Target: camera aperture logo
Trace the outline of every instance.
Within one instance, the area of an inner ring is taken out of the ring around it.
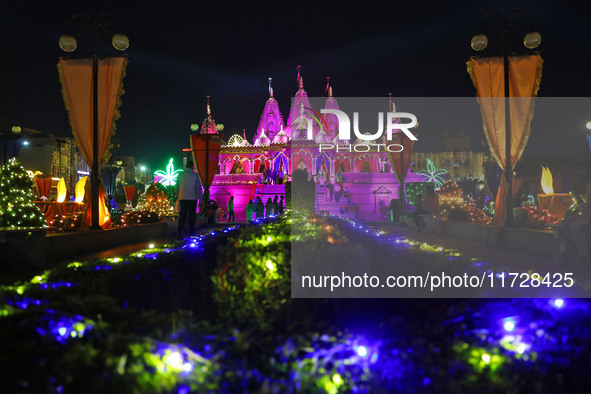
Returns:
[[[412,141],[418,141],[417,137],[409,129],[416,127],[418,122],[416,116],[411,113],[403,112],[378,112],[378,129],[375,133],[371,134],[362,133],[359,129],[359,112],[353,112],[353,133],[356,138],[369,143],[357,144],[352,145],[348,143],[340,144],[331,143],[333,144],[323,143],[319,144],[319,151],[325,151],[334,150],[337,152],[355,152],[362,153],[367,152],[373,148],[377,148],[377,152],[386,151],[393,153],[401,152],[404,148],[401,138],[406,137]],[[307,140],[313,140],[313,120],[317,123],[320,128],[326,130],[328,129],[327,123],[323,115],[330,114],[335,115],[338,121],[338,140],[345,141],[350,141],[352,136],[351,129],[351,122],[349,116],[343,111],[335,109],[321,109],[320,113],[309,107],[305,107],[312,119],[307,118]],[[375,143],[384,137],[384,119],[386,126],[385,130],[387,143]],[[399,143],[388,143],[396,139]],[[402,122],[409,119],[409,122],[404,123]]]

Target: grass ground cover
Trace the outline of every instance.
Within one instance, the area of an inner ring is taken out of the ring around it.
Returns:
[[[588,374],[591,314],[589,301],[577,299],[291,299],[290,254],[299,242],[313,242],[318,250],[355,248],[352,235],[367,234],[369,250],[383,242],[371,229],[319,217],[298,218],[287,215],[277,219],[228,229],[114,258],[71,263],[33,278],[1,289],[0,322],[0,374],[5,392],[328,392],[524,392],[585,392],[589,384]],[[441,250],[435,245],[411,245],[409,240],[392,241],[393,252],[420,261],[459,263],[462,268],[485,269],[471,261],[463,261],[456,251]],[[291,233],[294,223],[303,231]]]

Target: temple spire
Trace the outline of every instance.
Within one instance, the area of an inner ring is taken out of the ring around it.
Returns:
[[[297,78],[299,91],[302,92],[304,91],[303,81],[303,77],[301,77],[301,65],[299,65],[297,66],[298,74]]]
[[[329,97],[332,97],[332,90],[330,84],[330,77],[326,77],[327,81],[325,92],[326,94],[327,92],[329,93]]]
[[[201,129],[201,134],[218,134],[218,132],[216,124],[213,118],[211,113],[210,100],[210,96],[206,96],[207,100],[206,111],[207,111],[207,115],[204,120]]]
[[[243,129],[243,140],[247,141],[246,140],[246,138],[245,129]]]
[[[389,99],[389,112],[396,112],[393,109],[392,94],[393,93],[388,93]]]
[[[269,92],[270,98],[273,98],[273,93],[272,82],[272,78],[268,78],[269,88]]]

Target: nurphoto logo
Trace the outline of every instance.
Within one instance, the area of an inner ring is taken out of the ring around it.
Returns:
[[[378,129],[374,134],[362,133],[359,129],[359,112],[353,112],[353,132],[355,137],[360,140],[370,142],[375,142],[384,137],[384,118],[386,125],[386,141],[393,141],[393,135],[401,133],[413,141],[417,141],[417,137],[409,130],[417,125],[417,117],[411,113],[403,112],[378,112]],[[319,145],[320,151],[332,150],[353,152],[367,152],[374,147],[379,151],[400,152],[404,149],[403,145],[399,143],[385,144],[381,143],[357,144],[353,145],[347,144],[340,145],[323,143]],[[351,122],[349,116],[343,111],[335,109],[321,109],[319,114],[315,111],[315,118],[321,128],[323,123],[326,128],[326,122],[323,115],[328,114],[335,115],[338,121],[338,139],[345,141],[351,140]],[[313,140],[313,123],[312,119],[307,119],[307,139]],[[403,123],[404,120],[410,120],[406,123]]]

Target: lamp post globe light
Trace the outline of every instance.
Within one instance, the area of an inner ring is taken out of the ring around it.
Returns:
[[[511,137],[509,109],[510,105],[509,78],[509,47],[510,41],[518,38],[523,41],[523,46],[528,50],[536,49],[541,43],[541,35],[533,29],[533,22],[531,16],[523,10],[515,10],[505,16],[496,12],[487,12],[482,15],[478,22],[478,33],[473,36],[471,40],[471,45],[472,49],[478,52],[485,50],[488,46],[489,41],[488,36],[496,34],[500,34],[500,48],[502,51],[504,70],[505,114],[505,129],[506,133],[505,156],[505,170],[506,180],[508,184],[507,205],[507,214],[506,225],[509,226],[513,224],[512,184],[513,176],[513,167],[511,163]],[[519,22],[526,22],[527,26],[524,30]]]
[[[110,29],[120,25],[119,19],[114,15],[105,13],[100,15],[94,19],[85,14],[78,14],[72,17],[66,24],[67,34],[62,35],[59,40],[59,45],[62,50],[67,53],[73,53],[79,47],[75,36],[85,36],[90,39],[93,63],[92,68],[93,122],[93,159],[91,165],[91,189],[92,221],[89,230],[102,230],[99,221],[99,170],[98,147],[98,63],[99,57],[98,53],[100,36],[110,36],[112,46],[119,51],[125,51],[129,46],[129,39],[125,34],[115,33]]]

